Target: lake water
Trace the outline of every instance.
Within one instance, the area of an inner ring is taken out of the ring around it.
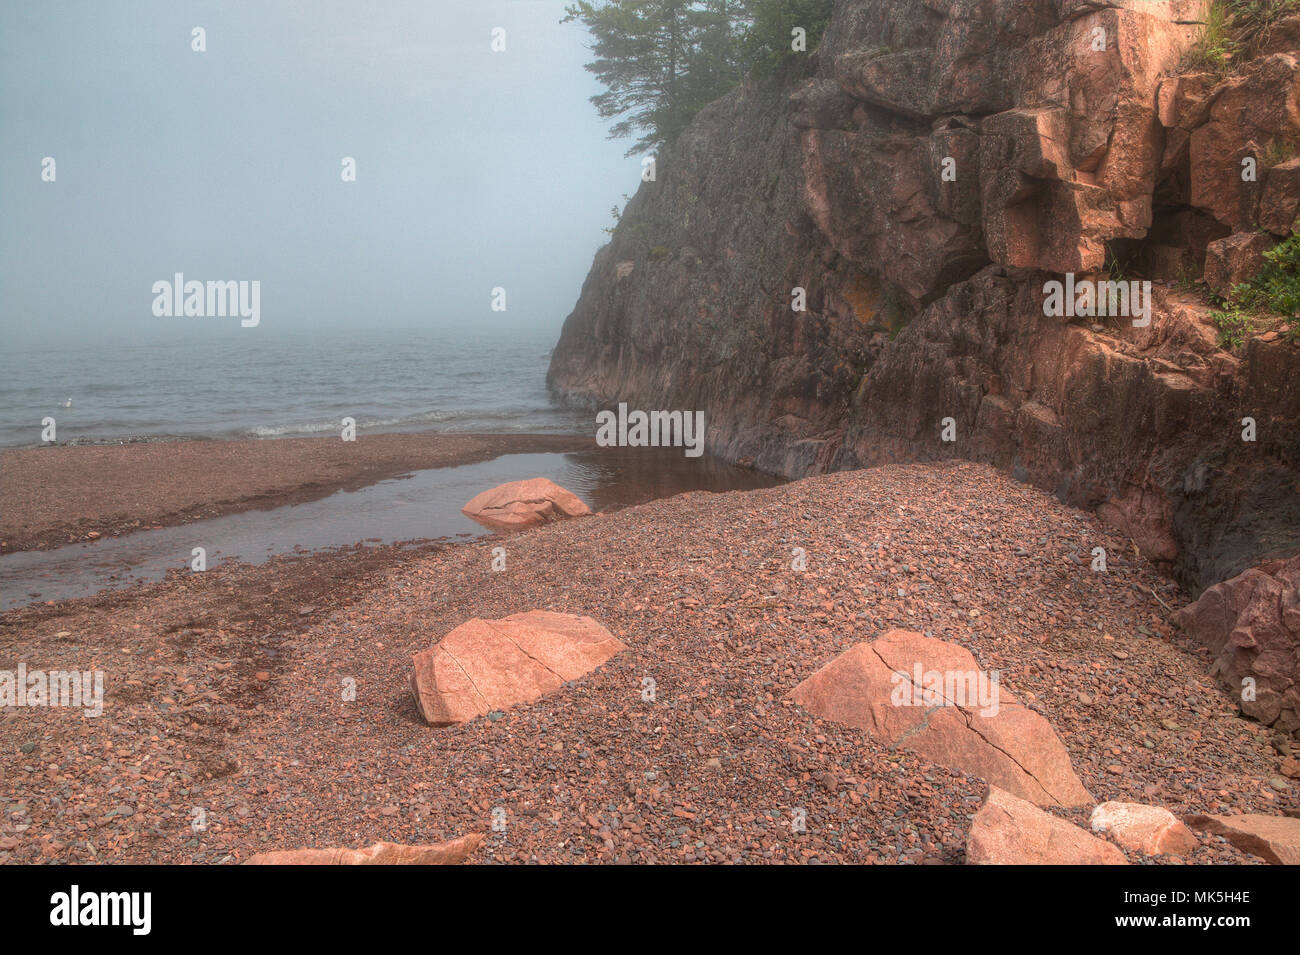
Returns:
[[[508,454],[486,462],[418,471],[405,478],[391,479],[354,491],[340,491],[320,500],[263,511],[256,511],[44,551],[22,552],[0,556],[0,608],[9,609],[37,601],[80,597],[142,581],[161,579],[167,570],[189,568],[193,547],[205,547],[209,569],[230,557],[258,563],[276,555],[346,546],[360,542],[383,543],[439,538],[466,539],[491,532],[465,517],[459,509],[478,493],[502,483],[544,476],[574,492],[595,511],[619,508],[687,491],[722,491],[773,486],[777,478],[730,466],[708,455],[687,459],[680,449],[608,448],[576,453]]]
[[[119,340],[52,349],[20,344],[0,346],[0,447],[40,444],[42,418],[55,418],[57,442],[94,442],[146,436],[259,437],[306,436],[339,431],[342,417],[354,417],[360,432],[407,431],[469,432],[594,433],[593,417],[551,404],[544,379],[558,330],[550,327],[491,334],[469,330],[401,330],[376,328],[361,334],[231,329],[230,335],[176,335],[139,342]]]

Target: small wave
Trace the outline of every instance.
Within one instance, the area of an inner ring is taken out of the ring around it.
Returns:
[[[359,430],[389,428],[417,425],[435,424],[467,417],[476,417],[455,412],[431,411],[412,415],[378,418],[357,418],[356,426]],[[305,423],[277,425],[256,426],[246,429],[242,434],[253,437],[277,437],[294,434],[314,434],[340,430],[343,414],[336,419]]]

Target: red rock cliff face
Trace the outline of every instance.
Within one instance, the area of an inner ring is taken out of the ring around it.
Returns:
[[[594,406],[706,410],[710,451],[788,476],[895,461],[959,456],[993,463],[1075,504],[1094,508],[1197,591],[1270,556],[1300,552],[1300,349],[1277,333],[1255,336],[1234,352],[1221,349],[1203,296],[1189,281],[1202,272],[1216,285],[1238,280],[1258,265],[1260,252],[1288,233],[1300,210],[1300,160],[1288,156],[1300,136],[1300,21],[1282,21],[1244,67],[1226,78],[1181,70],[1206,8],[1193,0],[843,0],[817,52],[812,77],[792,85],[752,83],[714,104],[657,160],[656,181],[643,183],[593,267],[554,354],[548,380],[558,395]],[[1152,285],[1151,321],[1044,316],[1044,283],[1070,273],[1104,281],[1108,252]],[[806,289],[807,311],[791,310],[793,288]],[[1256,441],[1241,440],[1245,416],[1256,421]],[[1241,175],[1246,157],[1257,163],[1253,182]],[[957,440],[940,440],[949,417]]]

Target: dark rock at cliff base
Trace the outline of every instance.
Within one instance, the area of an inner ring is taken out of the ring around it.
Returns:
[[[962,457],[991,463],[1102,517],[1196,592],[1275,554],[1300,552],[1300,348],[1282,334],[1224,350],[1206,295],[1194,286],[1212,243],[1230,237],[1251,247],[1215,273],[1217,283],[1248,277],[1258,252],[1288,230],[1300,203],[1300,174],[1284,145],[1300,139],[1299,31],[1281,26],[1230,76],[1181,71],[1204,18],[1205,2],[1034,3],[1012,0],[841,0],[802,80],[751,80],[708,108],[658,156],[656,181],[643,183],[593,266],[552,358],[548,381],[554,392],[576,403],[705,410],[710,451],[786,477],[896,461]],[[1148,313],[1046,317],[1044,284],[1065,272],[1085,281],[1152,282]],[[1254,442],[1240,439],[1247,416],[1258,424]]]
[[[1191,638],[1214,653],[1213,672],[1245,714],[1284,733],[1300,736],[1300,555],[1287,561],[1271,561],[1207,589],[1198,600],[1179,611],[1174,620]]]

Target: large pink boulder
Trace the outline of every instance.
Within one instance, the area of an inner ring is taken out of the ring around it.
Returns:
[[[1119,844],[1125,848],[1151,855],[1167,854],[1184,855],[1196,849],[1199,844],[1191,831],[1170,812],[1160,807],[1116,801],[1108,801],[1094,808],[1090,820],[1090,826],[1094,832],[1107,833]]]
[[[421,714],[431,725],[447,725],[462,722],[521,703],[534,701],[594,669],[627,647],[590,617],[534,610],[496,620],[471,619],[448,633],[436,645],[413,655],[412,691]]]
[[[1234,697],[1243,713],[1288,734],[1300,734],[1300,555],[1285,561],[1270,561],[1207,589],[1198,600],[1177,612],[1175,622],[1195,641],[1208,648],[1215,658],[1211,671]]]
[[[787,697],[820,717],[863,729],[893,747],[904,746],[942,765],[983,778],[1002,789],[1041,805],[1078,806],[1094,801],[1071,767],[1069,755],[1047,720],[1022,705],[998,683],[991,688],[993,705],[986,705],[969,689],[992,682],[968,651],[957,645],[904,630],[890,630],[875,640],[852,647],[797,686]],[[937,701],[916,680],[916,674],[941,674],[946,687],[962,689],[963,699],[954,699],[947,688]]]
[[[460,864],[477,848],[484,838],[483,833],[475,833],[436,845],[415,846],[381,842],[364,849],[348,849],[342,848],[285,850],[257,854],[246,860],[245,865],[449,865]]]
[[[1258,856],[1273,864],[1300,865],[1300,818],[1251,814],[1230,816],[1202,815],[1187,816],[1185,820],[1192,828],[1220,835],[1238,848]]]
[[[967,862],[971,864],[1017,865],[1128,865],[1125,855],[1113,845],[1008,793],[990,786],[981,807],[973,819],[966,846]]]
[[[507,483],[477,495],[462,508],[462,512],[474,520],[494,529],[515,529],[541,523],[558,518],[588,515],[592,512],[584,502],[571,492],[546,478],[535,478],[527,480]]]

